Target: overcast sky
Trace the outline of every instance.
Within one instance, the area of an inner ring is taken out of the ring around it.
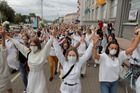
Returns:
[[[57,18],[58,16],[62,16],[68,13],[76,12],[77,10],[77,0],[42,0],[44,1],[43,6],[44,4],[44,18],[48,20],[52,20]],[[17,13],[28,14],[33,12],[37,14],[38,15],[42,14],[41,13],[40,10],[41,12],[41,0],[5,0],[9,2],[8,3]]]

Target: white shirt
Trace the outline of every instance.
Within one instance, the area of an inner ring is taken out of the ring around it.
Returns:
[[[85,40],[86,40],[87,45],[89,45],[91,41],[92,37],[92,34],[86,34]]]
[[[15,46],[10,40],[6,40],[6,44],[5,42],[8,52],[7,61],[8,61],[8,65],[10,68],[18,70],[19,68],[19,64],[18,55],[18,51]]]
[[[119,56],[113,60],[111,60],[113,59],[109,57],[106,53],[100,54],[100,59],[99,60],[100,64],[99,73],[99,81],[102,82],[113,82],[117,80],[118,80],[119,77],[120,67],[124,61],[126,58],[127,60],[127,54],[126,56],[125,51],[121,51],[123,52],[120,52]]]
[[[56,50],[52,47],[51,46],[50,56],[56,56],[55,51]]]
[[[77,35],[73,35],[72,45],[74,46],[79,42],[81,37]]]
[[[133,50],[132,58],[136,58],[136,59],[140,60],[140,43],[134,51]],[[140,65],[140,61],[139,63],[136,62],[132,59],[131,59],[128,61],[132,64],[135,64]]]
[[[85,42],[81,42],[78,48],[78,51],[79,55],[83,55],[85,53],[86,49],[86,43]]]
[[[66,82],[70,84],[80,83],[80,78],[81,68],[84,62],[86,62],[91,56],[92,52],[93,44],[91,43],[86,51],[82,57],[80,57],[78,62],[75,62],[71,63],[67,61],[66,60],[63,54],[60,46],[59,45],[58,41],[55,39],[53,45],[54,46],[56,55],[63,68],[63,73],[62,71],[63,75],[65,75],[73,64],[75,64],[75,65],[72,71],[64,80],[64,82]]]

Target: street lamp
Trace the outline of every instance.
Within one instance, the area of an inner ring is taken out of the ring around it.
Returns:
[[[43,20],[43,0],[41,0],[41,16]]]

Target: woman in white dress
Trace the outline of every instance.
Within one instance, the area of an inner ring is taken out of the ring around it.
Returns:
[[[63,68],[63,75],[67,75],[66,74],[74,64],[74,67],[67,77],[65,77],[61,85],[60,89],[61,93],[81,93],[81,84],[80,80],[81,68],[84,63],[85,62],[89,59],[92,53],[93,44],[91,43],[86,51],[83,55],[83,56],[79,58],[79,56],[77,50],[74,48],[72,48],[68,49],[66,55],[64,56],[60,46],[57,40],[58,39],[54,39],[54,41],[53,45],[55,49],[56,55]]]
[[[12,93],[11,83],[10,78],[10,74],[7,61],[7,50],[5,44],[4,32],[2,32],[2,28],[0,26],[0,36],[4,37],[3,38],[3,40],[1,37],[0,42],[0,93],[7,93],[5,92],[9,93]]]
[[[11,38],[10,39],[15,45],[18,49],[24,56],[28,58],[28,63],[30,71],[29,72],[28,78],[27,93],[48,93],[47,84],[46,85],[46,80],[43,68],[44,68],[44,64],[46,63],[46,60],[48,56],[51,49],[51,45],[53,40],[52,38],[48,40],[48,41],[42,50],[41,47],[40,42],[38,38],[34,38],[30,40],[30,49],[26,47],[20,43],[15,40]],[[31,53],[30,51],[31,48]]]

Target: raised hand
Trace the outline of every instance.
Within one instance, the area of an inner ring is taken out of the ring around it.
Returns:
[[[94,34],[92,37],[93,43],[95,45],[97,45],[97,41],[98,42],[100,37]]]

